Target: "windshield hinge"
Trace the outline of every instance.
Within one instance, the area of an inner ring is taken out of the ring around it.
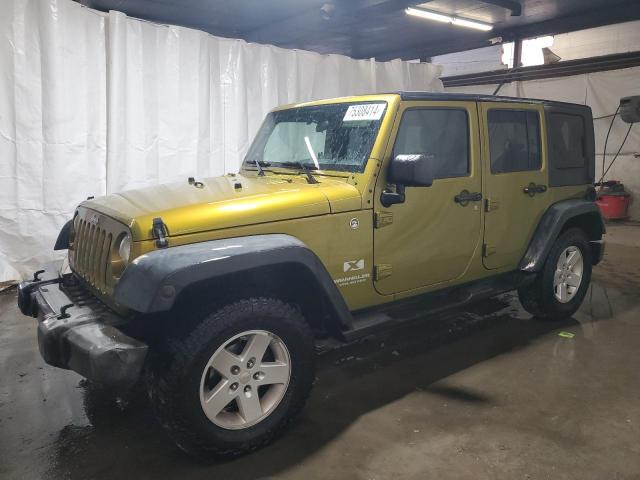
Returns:
[[[375,228],[381,228],[385,226],[389,225],[393,223],[393,212],[382,211],[380,212],[375,212],[374,217],[374,224]]]
[[[152,230],[153,236],[156,240],[155,243],[157,248],[165,248],[169,246],[169,243],[167,237],[168,234],[166,225],[160,217],[153,218],[153,223]]]

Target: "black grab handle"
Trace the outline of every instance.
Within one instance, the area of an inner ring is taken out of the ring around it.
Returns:
[[[540,184],[536,184],[532,182],[527,186],[522,189],[524,193],[530,195],[528,196],[533,196],[538,193],[542,193],[546,192],[548,186]]]
[[[465,207],[469,202],[481,201],[483,195],[479,192],[471,192],[464,190],[458,194],[454,197],[454,201]]]

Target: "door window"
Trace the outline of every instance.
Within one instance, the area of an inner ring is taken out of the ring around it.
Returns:
[[[488,111],[488,119],[491,173],[500,173],[539,170],[541,166],[540,141],[540,133],[538,113],[534,111],[520,110],[493,109]]]
[[[393,155],[406,154],[423,154],[433,157],[435,178],[461,177],[469,175],[469,132],[467,112],[461,109],[441,109],[429,108],[427,109],[409,109],[404,113],[394,147]]]

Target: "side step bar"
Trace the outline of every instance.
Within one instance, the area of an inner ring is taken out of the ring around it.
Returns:
[[[533,282],[536,274],[524,272],[512,272],[488,279],[445,289],[416,297],[391,303],[354,313],[353,328],[343,332],[344,339],[349,342],[383,329],[389,328],[453,308],[458,307],[516,289]]]

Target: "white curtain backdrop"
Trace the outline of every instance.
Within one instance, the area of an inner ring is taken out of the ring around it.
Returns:
[[[626,69],[598,72],[573,76],[505,84],[499,91],[499,95],[548,99],[589,105],[592,109],[594,118],[610,115],[615,112],[621,97],[640,95],[640,67]],[[628,138],[619,156],[606,176],[606,180],[615,179],[623,182],[634,198],[629,213],[633,220],[640,220],[640,158],[635,157],[640,153],[640,125],[634,125]],[[596,148],[596,175],[597,181],[602,173],[602,165],[604,145],[611,118],[601,118],[594,121]],[[629,125],[616,118],[612,127],[607,146],[605,168],[609,166],[620,146],[628,129]],[[447,88],[448,92],[480,93],[491,94],[495,91],[497,85],[484,85],[482,86]]]
[[[196,30],[141,21],[115,11],[105,15],[68,0],[3,0],[0,6],[0,222],[0,282],[23,278],[53,256],[52,248],[58,230],[85,197],[184,179],[189,176],[206,177],[236,170],[266,112],[280,104],[361,93],[406,90],[442,91],[438,66],[398,61],[380,62],[285,49],[214,37]]]
[[[107,152],[106,127],[106,97],[105,18],[69,1],[54,2],[1,0],[0,5],[0,281],[18,279],[46,259],[50,259],[57,229],[68,219],[74,204],[90,195],[104,193]]]

